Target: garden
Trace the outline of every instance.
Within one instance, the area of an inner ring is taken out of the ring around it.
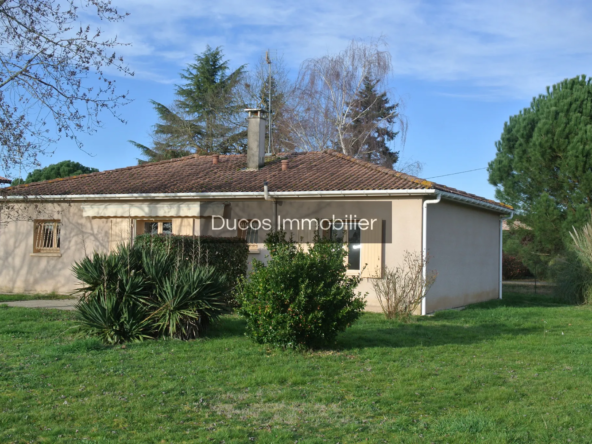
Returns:
[[[421,270],[422,262],[409,254],[407,267],[391,270],[391,294],[406,294],[406,300],[383,300],[385,314],[363,313],[363,296],[356,292],[357,279],[346,276],[343,248],[318,240],[310,249],[302,250],[278,233],[269,238],[270,261],[265,265],[255,261],[249,281],[245,279],[247,247],[243,240],[230,239],[223,246],[208,238],[148,237],[108,255],[93,255],[72,266],[81,283],[79,308],[73,312],[0,307],[0,443],[40,442],[237,443],[355,443],[360,442],[453,443],[591,442],[592,430],[592,351],[589,322],[592,308],[550,295],[505,294],[503,299],[420,317],[410,315],[424,289],[411,269]],[[376,290],[388,297],[387,286]],[[411,292],[400,282],[410,282]]]

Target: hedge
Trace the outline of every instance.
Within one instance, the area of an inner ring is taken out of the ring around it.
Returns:
[[[173,235],[159,235],[145,234],[135,237],[135,244],[141,247],[156,249],[165,249],[175,251],[185,259],[194,261],[200,265],[210,265],[227,276],[232,289],[240,277],[246,275],[249,250],[246,240],[236,237],[191,236]]]

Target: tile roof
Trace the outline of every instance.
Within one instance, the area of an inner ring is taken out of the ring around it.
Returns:
[[[10,184],[11,182],[11,180],[4,177],[0,176],[0,184]]]
[[[298,191],[411,190],[434,189],[473,199],[508,209],[505,205],[451,188],[344,155],[332,150],[319,152],[295,153],[269,158],[260,170],[246,170],[246,155],[220,155],[218,165],[213,165],[212,156],[191,156],[119,169],[10,187],[0,190],[0,194],[8,196],[47,196],[133,194],[171,193],[262,192],[263,182],[268,181],[270,192]],[[288,171],[281,171],[281,160],[289,160]]]

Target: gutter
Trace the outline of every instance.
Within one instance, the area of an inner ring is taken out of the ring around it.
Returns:
[[[6,196],[5,198],[9,200],[35,200],[39,199],[50,200],[127,200],[150,199],[156,200],[167,199],[207,199],[250,198],[265,198],[265,191],[263,192],[227,192],[205,193],[158,193],[136,194],[97,194],[75,195],[51,195],[29,196]],[[333,197],[361,197],[366,196],[370,197],[375,196],[383,197],[388,196],[414,196],[419,195],[434,194],[436,190],[428,189],[420,190],[374,190],[330,191],[324,191],[274,192],[274,196],[281,197],[294,197],[298,198],[335,196]]]
[[[273,198],[313,198],[342,197],[346,198],[355,197],[403,197],[424,196],[436,194],[440,195],[446,199],[456,201],[473,206],[500,213],[511,214],[512,210],[496,204],[485,202],[471,198],[433,189],[414,189],[410,190],[359,190],[337,191],[303,191],[273,192]],[[58,201],[68,200],[73,201],[90,201],[97,200],[101,201],[112,200],[139,200],[143,199],[150,200],[191,199],[207,200],[212,199],[236,199],[251,198],[255,199],[266,198],[265,190],[261,192],[225,192],[203,193],[167,193],[125,194],[98,194],[76,195],[50,195],[28,196],[0,196],[0,200],[4,199],[11,200],[28,200],[35,201],[39,200]],[[271,196],[267,191],[267,197]]]
[[[438,191],[438,194],[441,194],[445,199],[450,200],[457,201],[469,205],[487,209],[495,211],[501,213],[509,214],[513,214],[513,210],[502,206],[487,202],[485,202],[468,197],[455,194],[443,191]]]
[[[514,214],[513,211],[509,216],[505,217],[500,217],[500,238],[499,261],[499,299],[502,300],[502,284],[503,276],[502,272],[503,262],[503,221],[512,219]]]
[[[427,277],[427,262],[426,264],[427,253],[427,205],[432,204],[436,204],[440,202],[442,197],[442,193],[438,193],[436,200],[424,200],[423,204],[422,219],[422,259],[423,263],[422,268],[422,279],[425,284]],[[421,316],[426,315],[426,294],[424,288],[424,292],[421,303]]]

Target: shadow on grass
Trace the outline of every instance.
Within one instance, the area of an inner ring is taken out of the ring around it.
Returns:
[[[378,347],[397,347],[437,346],[451,344],[464,345],[493,340],[497,337],[523,335],[531,334],[540,330],[539,328],[516,326],[523,319],[526,325],[532,315],[526,311],[513,311],[513,322],[504,323],[505,315],[491,317],[490,310],[512,308],[558,308],[572,306],[568,302],[549,295],[528,295],[517,293],[507,293],[502,300],[494,300],[468,306],[463,311],[453,310],[441,311],[430,317],[417,317],[409,324],[393,321],[388,321],[381,315],[376,314],[363,317],[355,326],[339,336],[338,348],[344,349]]]
[[[532,307],[549,307],[572,306],[574,304],[564,299],[559,298],[552,294],[531,294],[508,292],[504,292],[502,300],[493,300],[481,303],[470,305],[466,308],[470,310],[479,309],[486,309],[502,307],[513,307],[517,308]]]
[[[206,338],[215,339],[238,337],[244,337],[246,329],[246,321],[238,315],[234,314],[221,317],[219,321],[208,329],[205,335]]]
[[[509,335],[514,336],[531,334],[536,331],[541,331],[534,328],[517,328],[497,323],[473,326],[448,325],[431,325],[427,323],[415,323],[405,324],[393,322],[391,327],[366,325],[348,330],[339,336],[337,348],[342,349],[357,349],[377,347],[397,348],[442,346],[451,344],[464,345],[488,341],[500,336]]]

